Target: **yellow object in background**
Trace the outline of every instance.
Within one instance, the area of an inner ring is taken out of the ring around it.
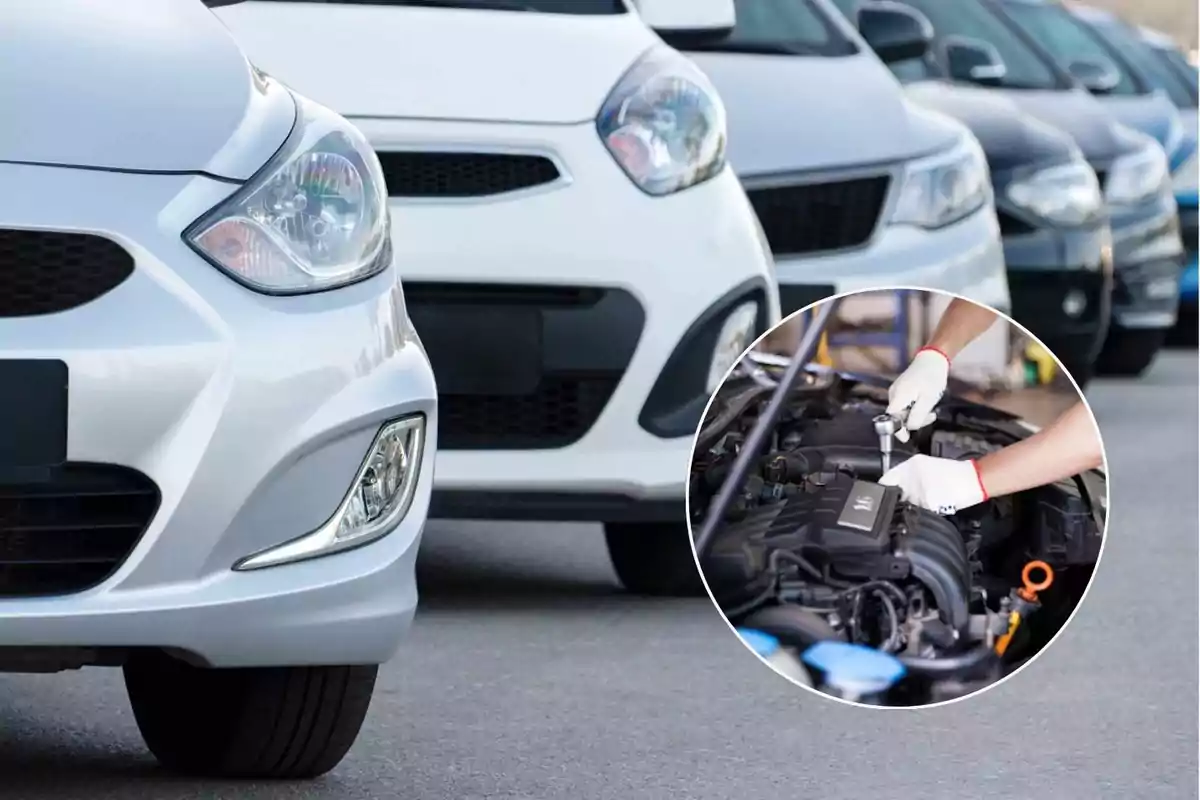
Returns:
[[[828,335],[827,333],[822,333],[819,342],[817,352],[815,356],[815,361],[818,365],[826,367],[833,367],[833,361],[830,353]]]
[[[1024,353],[1026,363],[1032,367],[1036,385],[1046,385],[1052,383],[1057,373],[1058,366],[1053,356],[1036,342],[1029,342],[1026,346]]]

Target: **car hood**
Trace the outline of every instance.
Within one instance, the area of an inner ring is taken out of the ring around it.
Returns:
[[[1120,155],[1141,147],[1140,140],[1119,123],[1098,100],[1084,89],[1059,90],[998,89],[987,90],[1009,99],[1024,112],[1063,131],[1072,137],[1088,161],[1097,164],[1105,164]]]
[[[1146,95],[1132,96],[1101,96],[1096,99],[1116,120],[1133,129],[1150,136],[1166,149],[1169,156],[1174,157],[1181,144],[1184,132],[1177,107],[1164,95],[1156,93]]]
[[[258,76],[220,21],[199,1],[129,0],[98,2],[91,0],[40,0],[35,3],[17,3],[4,9],[0,69],[0,101],[5,121],[0,127],[0,161],[150,172],[204,172],[235,180],[246,180],[279,149],[295,124],[295,104],[287,90]]]
[[[586,16],[471,9],[306,3],[248,2],[217,10],[256,64],[303,94],[348,116],[564,124],[593,120],[617,82],[638,57],[660,40],[634,15]]]
[[[711,79],[725,103],[729,120],[729,158],[736,171],[743,177],[827,169],[906,160],[950,145],[958,127],[909,103],[900,85],[874,55],[866,52],[853,56],[835,58],[718,53],[689,54]]]
[[[1058,163],[1068,160],[1079,151],[1072,139],[1065,133],[1023,112],[1009,99],[983,89],[930,80],[911,83],[904,86],[911,101],[947,114],[965,124],[980,141],[993,175],[1025,166]]]

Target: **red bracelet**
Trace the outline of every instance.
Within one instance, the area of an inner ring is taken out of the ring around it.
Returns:
[[[933,352],[942,356],[947,361],[947,365],[951,363],[951,358],[942,350],[936,347],[930,346],[925,346],[920,348],[916,352],[918,354],[925,351]]]
[[[976,477],[983,496],[983,502],[987,502],[990,498],[989,494],[985,486],[980,468],[977,460],[972,460],[971,463],[975,471]]]

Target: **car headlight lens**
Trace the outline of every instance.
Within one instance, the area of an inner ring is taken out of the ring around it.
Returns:
[[[1172,177],[1173,183],[1173,188],[1177,195],[1196,194],[1200,181],[1200,161],[1198,161],[1197,153],[1193,145],[1192,153],[1183,164],[1177,168]]]
[[[1169,176],[1168,160],[1163,150],[1156,142],[1148,139],[1145,145],[1139,150],[1116,159],[1110,167],[1105,188],[1105,198],[1108,203],[1115,206],[1136,204],[1153,196],[1161,191]]]
[[[185,239],[212,263],[249,288],[269,294],[302,294],[343,286],[371,276],[385,269],[391,257],[386,187],[377,157],[361,133],[336,113],[297,95],[298,125],[279,154],[239,191],[196,222],[185,235]]]
[[[389,533],[407,512],[415,491],[424,449],[425,416],[419,415],[396,420],[384,425],[373,441],[366,458],[352,482],[350,490],[329,520],[318,529],[300,538],[243,559],[233,568],[240,571],[253,570],[306,560],[361,546],[378,539]]]
[[[1062,225],[1080,225],[1094,219],[1103,209],[1103,199],[1096,173],[1086,162],[1074,161],[1069,163],[1042,169],[1009,184],[1006,193],[1009,200],[1023,209],[1045,220]]]
[[[751,302],[740,305],[732,311],[722,324],[714,350],[706,386],[709,395],[717,390],[728,372],[738,361],[746,350],[754,341],[758,310],[758,304]]]
[[[956,146],[941,154],[912,162],[906,166],[899,198],[890,220],[892,224],[907,224],[929,229],[942,227],[963,219],[978,210],[991,200],[990,172],[982,149],[974,135],[965,135]]]
[[[597,129],[605,145],[620,166],[639,188],[653,196],[669,195],[706,181],[719,173],[725,167],[727,130],[726,112],[715,90],[701,71],[687,59],[670,49],[661,48],[652,51],[637,62],[619,82],[603,105],[597,120]]]

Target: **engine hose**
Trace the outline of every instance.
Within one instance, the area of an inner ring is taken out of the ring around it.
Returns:
[[[776,605],[761,609],[749,615],[738,625],[769,634],[787,645],[802,649],[821,641],[831,640],[844,641],[843,637],[827,622],[816,614],[793,605]]]
[[[851,469],[857,476],[882,475],[882,463],[880,451],[876,448],[848,445],[801,447],[777,456],[768,457],[772,464],[782,459],[788,480],[796,480],[806,474],[817,472],[830,468],[840,468]],[[911,455],[903,451],[894,451],[892,455],[893,466],[907,460]]]
[[[905,654],[895,654],[910,673],[929,678],[953,677],[959,673],[973,670],[985,664],[990,660],[995,660],[998,664],[998,658],[991,647],[982,646],[973,650],[957,655],[939,658],[918,657]]]
[[[720,438],[739,418],[750,405],[762,396],[770,392],[771,388],[757,385],[732,397],[725,405],[722,411],[715,417],[711,423],[703,427],[698,435],[694,451],[698,453],[706,451],[714,445]]]

